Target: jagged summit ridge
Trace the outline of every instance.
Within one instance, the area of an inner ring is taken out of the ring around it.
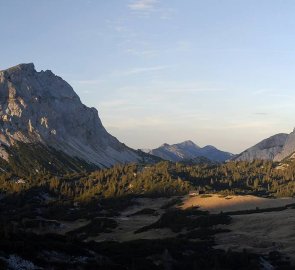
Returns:
[[[89,108],[83,104],[78,96],[68,83],[48,70],[39,72],[35,70],[34,64],[31,63],[27,64],[21,64],[5,70],[0,71],[0,143],[10,146],[14,144],[18,141],[26,143],[42,143],[50,146],[62,151],[71,156],[77,157],[100,166],[109,166],[119,162],[126,162],[135,161],[139,158],[136,152],[121,143],[107,132],[103,126],[95,108]],[[1,156],[6,159],[8,158],[3,147],[1,148]]]
[[[179,145],[190,147],[198,147],[196,148],[200,147],[194,143],[194,142],[190,140],[186,140],[186,141],[181,142],[183,143],[179,143]]]
[[[0,70],[0,73],[5,73],[9,75],[14,74],[20,72],[24,72],[31,73],[35,72],[35,67],[33,63],[22,63],[24,64],[19,64],[17,65],[4,70]]]

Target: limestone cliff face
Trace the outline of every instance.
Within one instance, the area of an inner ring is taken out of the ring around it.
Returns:
[[[234,160],[242,160],[246,161],[259,160],[274,160],[277,155],[281,152],[285,144],[288,137],[288,134],[281,133],[270,137],[249,148],[234,158]]]
[[[285,143],[281,151],[275,156],[274,160],[276,161],[280,161],[292,155],[295,151],[295,129],[290,133],[286,139]]]
[[[89,108],[82,103],[79,98],[70,85],[61,78],[55,75],[50,71],[45,71],[37,72],[32,64],[21,64],[0,72],[0,143],[9,146],[13,145],[18,141],[26,143],[41,143],[55,148],[64,152],[73,157],[77,157],[100,166],[110,166],[117,163],[136,161],[139,157],[137,153],[120,142],[106,131],[99,118],[96,108]],[[8,155],[2,146],[0,152],[1,157],[7,160]]]

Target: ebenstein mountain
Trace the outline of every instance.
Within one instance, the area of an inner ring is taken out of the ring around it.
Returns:
[[[95,108],[89,108],[83,104],[78,96],[68,83],[48,70],[37,72],[32,64],[21,64],[0,72],[0,156],[3,161],[20,166],[26,166],[22,163],[25,159],[33,166],[32,162],[36,162],[36,171],[40,160],[49,167],[61,167],[68,166],[74,168],[86,166],[108,167],[114,164],[138,161],[142,158],[142,153],[134,150],[119,142],[116,138],[109,134],[103,126]]]
[[[181,143],[170,145],[166,143],[159,147],[154,149],[147,152],[152,155],[157,156],[163,159],[168,160],[175,162],[189,160],[193,160],[200,157],[204,157],[210,161],[219,162],[223,162],[229,160],[235,156],[231,153],[222,151],[210,145],[204,146],[206,147],[201,147],[197,145],[192,141],[188,140]]]

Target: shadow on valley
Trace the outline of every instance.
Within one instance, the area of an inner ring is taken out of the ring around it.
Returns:
[[[13,265],[28,265],[33,269],[84,269],[268,269],[263,266],[269,264],[276,269],[292,269],[289,262],[278,252],[272,252],[263,256],[246,251],[238,252],[214,249],[216,234],[228,232],[221,225],[230,224],[233,213],[212,214],[195,207],[183,210],[178,207],[182,202],[181,196],[192,192],[206,195],[211,192],[226,196],[228,194],[257,194],[274,197],[286,194],[293,195],[295,185],[291,173],[277,171],[273,163],[256,161],[251,163],[240,162],[217,165],[190,165],[178,163],[161,162],[154,165],[140,165],[132,164],[116,166],[112,168],[89,172],[70,173],[62,175],[46,173],[30,175],[20,175],[13,173],[4,173],[0,175],[1,192],[0,197],[0,268],[6,269]],[[133,235],[138,239],[120,242],[112,240],[106,241],[95,241],[97,236],[107,234],[112,238],[112,233],[120,231],[120,218],[123,212],[132,208],[124,217],[127,223],[142,218],[147,220],[144,226],[135,229]],[[156,208],[146,205],[139,209],[136,207],[141,199],[150,199],[163,198],[163,203]],[[162,230],[168,231],[169,235],[162,239],[144,239],[149,232],[157,236]],[[152,223],[145,217],[152,217]],[[271,211],[285,210],[280,208]]]
[[[211,219],[208,213],[197,210],[170,210],[160,218],[159,223],[161,228],[167,227],[178,231],[189,230],[194,234],[194,239],[200,238],[198,242],[189,240],[189,234],[183,235],[178,238],[147,240],[142,239],[120,243],[116,242],[106,242],[82,241],[93,235],[103,232],[111,232],[117,225],[114,219],[102,217],[93,218],[88,224],[63,235],[55,234],[37,234],[29,231],[36,226],[43,226],[36,222],[24,222],[25,216],[16,220],[5,220],[1,216],[0,243],[0,257],[2,269],[6,269],[14,258],[29,263],[37,267],[45,268],[52,267],[56,269],[176,269],[190,268],[195,269],[260,269],[260,256],[246,252],[240,253],[229,251],[214,250],[214,231],[210,229],[212,225],[230,221],[229,217],[222,216],[220,222],[215,218]],[[205,217],[210,219],[197,224],[201,226],[198,237],[191,221],[196,217],[200,218]],[[175,211],[176,219],[170,214]],[[170,227],[172,221],[175,227]]]
[[[139,234],[145,231],[163,229],[168,229],[177,234],[177,236],[164,239],[141,239],[123,242],[108,241],[98,242],[88,239],[103,232],[111,234],[118,225],[115,218],[123,210],[135,203],[135,197],[129,196],[118,198],[111,198],[98,201],[92,201],[80,207],[75,214],[71,214],[74,205],[65,203],[46,203],[38,198],[38,190],[34,189],[27,193],[14,194],[5,198],[6,212],[2,212],[4,209],[3,198],[1,202],[1,213],[5,213],[0,220],[0,269],[7,269],[12,263],[20,265],[30,265],[38,269],[181,269],[262,269],[263,263],[267,262],[279,269],[291,269],[289,262],[284,260],[280,253],[268,254],[264,257],[246,251],[240,252],[218,250],[214,248],[215,243],[214,234],[227,231],[216,226],[232,222],[230,216],[223,214],[211,214],[206,211],[202,211],[195,207],[183,210],[176,207],[179,203],[179,199],[171,199],[167,198],[167,202],[162,206],[164,213],[158,217],[156,222],[134,233]],[[89,223],[63,234],[45,232],[45,228],[50,227],[56,229],[60,228],[62,220],[74,221],[81,217],[89,219]],[[134,216],[155,214],[150,209],[135,214]],[[44,232],[42,233],[34,233],[35,228]],[[28,201],[28,194],[33,197]],[[13,206],[14,201],[20,202]]]
[[[16,254],[24,260],[32,262],[36,266],[44,268],[52,267],[55,269],[181,269],[185,268],[196,269],[259,269],[259,258],[257,255],[245,253],[238,253],[230,251],[226,252],[212,248],[212,243],[206,241],[196,242],[180,239],[150,240],[140,240],[122,243],[114,242],[105,242],[101,243],[91,242],[81,242],[68,237],[57,235],[48,235],[25,234],[15,234],[1,240],[0,245],[0,249],[5,251],[6,254]],[[2,269],[6,269],[7,263],[2,258]],[[9,259],[9,257],[1,252],[0,257]]]

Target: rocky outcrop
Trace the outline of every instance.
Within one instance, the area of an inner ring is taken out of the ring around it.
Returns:
[[[197,145],[191,141],[187,141],[177,144],[170,145],[168,144],[164,144],[158,148],[154,149],[149,152],[151,154],[163,158],[161,159],[169,160],[174,162],[186,160],[192,160],[198,157],[204,157],[212,161],[223,162],[233,157],[233,154],[227,152],[221,151],[214,147],[209,145],[202,148]]]
[[[283,149],[288,137],[288,134],[282,133],[281,133],[270,137],[249,148],[234,158],[234,160],[241,161],[241,160],[245,161],[262,160],[272,160],[276,159],[276,158]]]
[[[85,106],[69,84],[48,70],[39,72],[36,71],[33,64],[21,64],[0,72],[0,144],[1,142],[0,154],[3,159],[8,160],[8,154],[5,146],[11,147],[18,142],[27,143],[40,143],[54,148],[72,157],[76,157],[101,167],[106,166],[110,166],[116,163],[122,163],[136,161],[140,158],[136,151],[127,147],[106,131],[101,122],[96,109]]]
[[[295,151],[295,128],[287,137],[283,147],[279,153],[274,157],[274,161],[280,161],[292,155]]]

